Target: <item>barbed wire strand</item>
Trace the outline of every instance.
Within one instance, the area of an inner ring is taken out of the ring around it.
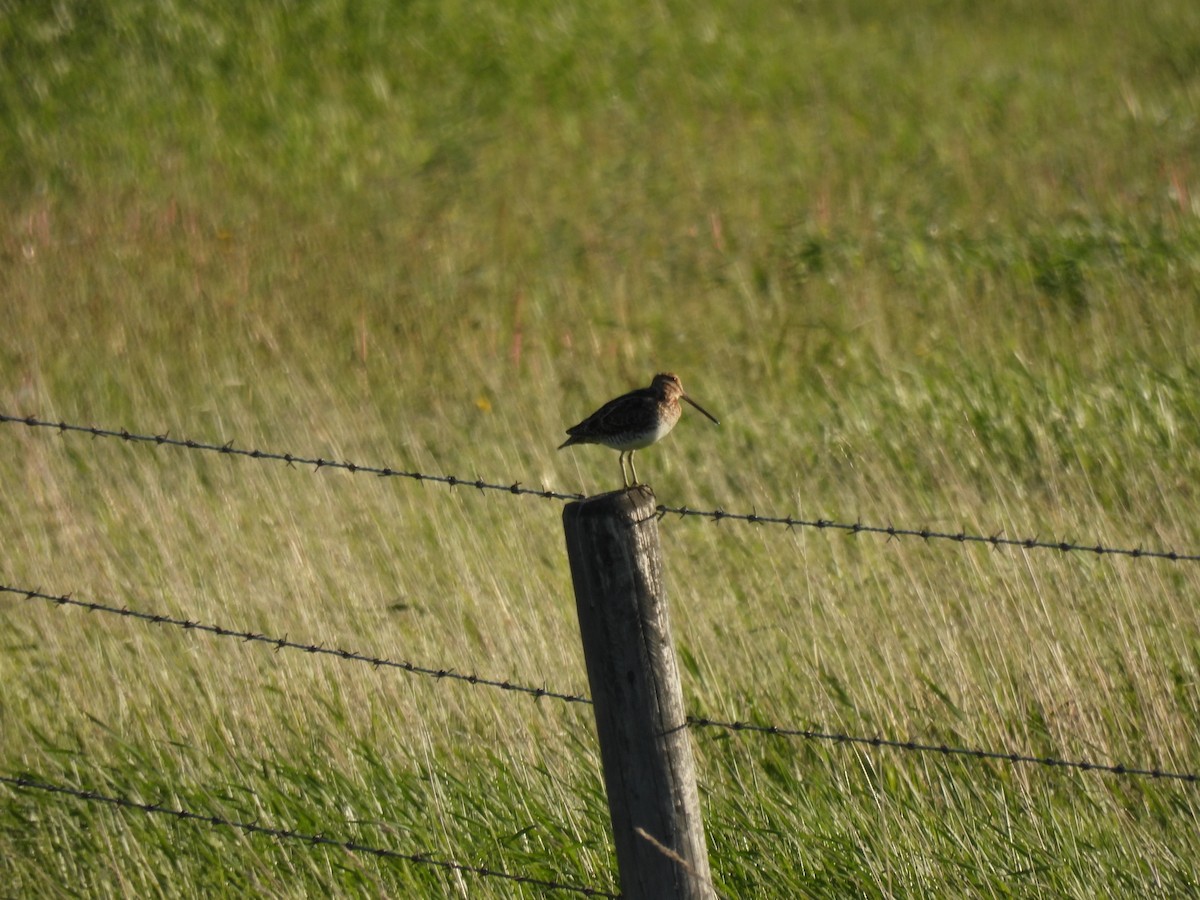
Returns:
[[[168,624],[188,630],[204,632],[303,652],[331,655],[344,660],[367,663],[377,667],[389,667],[438,679],[452,679],[476,685],[564,701],[591,705],[593,701],[587,697],[456,673],[449,669],[438,669],[384,659],[350,651],[336,650],[198,622],[74,599],[69,595],[58,595],[0,584],[0,592],[49,602],[59,607],[72,606],[92,612],[109,613],[154,624]],[[717,728],[743,734],[800,738],[836,743],[890,748],[905,751],[951,755],[1123,775],[1178,780],[1200,784],[1200,775],[1118,765],[1109,765],[1047,757],[1039,757],[1011,752],[927,744],[916,742],[734,721],[722,721],[703,716],[689,715],[686,724],[691,728]]]
[[[508,485],[487,482],[481,478],[470,479],[449,475],[436,475],[316,457],[309,457],[286,452],[274,452],[255,449],[249,450],[234,447],[232,441],[222,444],[174,438],[165,433],[156,435],[131,432],[125,429],[118,430],[41,420],[31,416],[21,417],[0,413],[0,423],[18,423],[33,428],[48,428],[57,430],[61,433],[76,432],[99,438],[116,438],[127,442],[167,446],[261,460],[279,461],[291,466],[312,466],[316,472],[322,469],[336,469],[385,477],[398,477],[423,482],[443,483],[451,487],[462,486],[517,495],[534,495],[545,499],[564,500],[583,500],[586,495],[523,487],[518,481]]]
[[[717,522],[729,520],[760,524],[780,524],[789,528],[804,527],[822,530],[836,530],[853,534],[874,534],[885,535],[889,538],[914,537],[926,540],[945,540],[960,543],[986,544],[996,548],[1013,547],[1024,549],[1047,549],[1063,552],[1080,551],[1098,556],[1115,555],[1137,558],[1149,558],[1173,561],[1200,561],[1200,554],[1106,546],[1102,541],[1094,544],[1082,544],[1064,540],[1051,541],[1034,538],[1005,538],[999,534],[989,535],[972,534],[965,532],[944,532],[926,528],[903,528],[890,525],[882,526],[860,523],[847,523],[824,519],[808,520],[790,516],[773,516],[750,513],[732,513],[721,510],[697,510],[686,507],[670,507],[659,504],[656,510],[661,518],[671,513],[684,517],[703,517]]]
[[[490,878],[498,878],[542,889],[575,893],[593,897],[618,898],[619,894],[586,886],[507,873],[482,866],[476,866],[434,858],[424,853],[408,853],[368,845],[353,841],[327,837],[322,833],[307,833],[284,828],[275,828],[252,822],[238,821],[172,807],[159,803],[146,803],[43,781],[22,775],[10,776],[0,775],[0,782],[19,788],[58,794],[150,814],[158,814],[219,827],[226,827],[285,840],[295,840],[314,846],[323,846],[392,859]]]
[[[735,721],[719,721],[703,717],[687,716],[687,723],[692,728],[717,728],[732,731],[817,740],[842,744],[864,745],[879,748],[889,748],[905,751],[996,760],[1015,764],[1020,763],[1126,776],[1138,776],[1159,779],[1177,780],[1193,784],[1200,783],[1199,774],[1132,767],[1120,764],[1110,765],[1084,761],[1074,761],[1049,757],[1040,757],[1004,751],[992,751],[874,737],[856,736]]]
[[[29,599],[45,600],[59,606],[72,606],[92,612],[103,612],[150,623],[176,626],[185,630],[203,632],[225,637],[236,638],[244,642],[257,642],[275,647],[276,651],[286,649],[336,657],[343,660],[367,663],[376,668],[395,668],[411,674],[428,676],[441,680],[453,680],[528,695],[536,699],[549,698],[571,703],[591,704],[591,700],[585,696],[558,692],[542,688],[513,683],[509,681],[485,678],[475,674],[457,672],[451,669],[427,667],[403,660],[396,660],[315,644],[307,644],[284,637],[276,637],[155,613],[150,613],[88,601],[74,599],[71,595],[54,595],[35,589],[19,588],[0,583],[0,593],[10,593]]]
[[[852,535],[875,534],[886,536],[890,539],[909,538],[989,545],[997,549],[1005,547],[1087,553],[1097,556],[1118,556],[1137,559],[1153,559],[1177,562],[1200,562],[1200,553],[1112,546],[1100,541],[1088,544],[1067,540],[1044,540],[1038,537],[1022,538],[1003,537],[1000,533],[989,535],[918,528],[843,522],[827,519],[805,519],[799,517],[729,512],[722,509],[704,510],[658,504],[656,511],[661,518],[669,515],[706,518],[716,522],[729,521],[846,532]],[[173,438],[166,434],[155,435],[42,420],[32,416],[16,416],[0,412],[0,424],[13,423],[29,427],[54,429],[62,433],[73,432],[143,444],[169,446],[261,460],[282,461],[289,465],[313,466],[314,470],[333,469],[446,484],[452,488],[457,486],[564,501],[586,500],[585,494],[523,487],[519,481],[508,485],[449,475],[438,475],[279,452],[235,448],[232,441],[220,444]]]

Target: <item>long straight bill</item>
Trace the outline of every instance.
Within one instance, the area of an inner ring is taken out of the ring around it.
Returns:
[[[721,423],[714,416],[689,397],[686,394],[681,398],[698,410],[715,424],[719,425]]]

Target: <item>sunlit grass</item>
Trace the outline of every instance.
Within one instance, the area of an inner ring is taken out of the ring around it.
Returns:
[[[1196,552],[1200,235],[1195,180],[1197,12],[1184,4],[1060,6],[843,4],[537,8],[372,3],[276,5],[17,9],[1,33],[0,411],[587,494],[616,487],[616,454],[592,447],[556,453],[562,430],[607,398],[671,369],[723,425],[687,415],[667,441],[638,455],[638,469],[664,504]],[[0,598],[0,768],[131,798],[607,889],[616,883],[597,753],[587,708],[6,596]],[[1188,772],[1200,772],[1200,632],[1195,564],[1025,551],[670,517],[661,522],[672,613],[690,711],[721,718]],[[8,584],[573,693],[587,691],[556,502],[7,426],[0,427],[0,576]],[[1181,895],[1197,890],[1196,786],[701,729],[694,734],[714,874],[728,896]],[[514,885],[5,789],[0,816],[0,882],[16,895],[539,896]]]

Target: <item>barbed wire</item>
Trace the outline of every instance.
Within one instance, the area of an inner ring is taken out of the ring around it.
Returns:
[[[719,721],[704,717],[688,716],[687,721],[690,728],[715,728],[738,732],[754,733],[784,737],[792,737],[843,744],[862,745],[913,752],[996,760],[1011,763],[1031,764],[1054,768],[1072,769],[1126,776],[1138,776],[1159,779],[1178,780],[1193,784],[1200,783],[1200,774],[1133,767],[1121,764],[1108,765],[1089,761],[1069,760],[1051,757],[1041,757],[1005,751],[994,751],[932,744],[875,737],[856,736],[805,729],[798,729],[736,721]]]
[[[75,599],[69,595],[58,595],[0,584],[0,592],[49,602],[59,607],[72,606],[92,612],[102,612],[155,624],[162,624],[253,642],[314,654],[325,654],[345,660],[398,669],[414,674],[461,681],[476,685],[568,702],[592,705],[594,701],[583,695],[571,694],[457,673],[450,669],[419,666],[405,661],[395,661],[354,652],[329,648],[157,614]],[[1121,765],[1108,765],[1085,761],[1027,755],[1012,752],[929,744],[878,737],[870,737],[736,721],[720,721],[705,716],[689,715],[686,721],[689,728],[718,728],[738,733],[797,738],[841,744],[863,745],[908,751],[1040,765],[1049,767],[1178,780],[1193,783],[1200,783],[1200,775]]]
[[[881,534],[890,538],[915,537],[927,540],[945,540],[960,543],[986,544],[995,547],[1015,547],[1023,549],[1048,549],[1062,552],[1081,551],[1099,556],[1117,555],[1135,558],[1150,558],[1174,561],[1200,561],[1200,554],[1137,548],[1124,548],[1108,546],[1102,542],[1083,544],[1065,540],[1051,541],[1034,538],[1005,538],[998,533],[990,536],[965,532],[944,532],[926,528],[903,528],[890,525],[882,526],[860,523],[847,523],[824,519],[808,520],[790,516],[774,516],[751,513],[733,513],[722,510],[697,510],[686,507],[671,507],[659,504],[656,509],[661,518],[673,513],[683,517],[703,517],[717,522],[729,520],[760,524],[780,524],[789,528],[806,527],[821,530],[835,530],[854,534]]]
[[[790,529],[803,527],[857,534],[878,534],[892,539],[909,538],[989,545],[994,548],[1009,547],[1030,550],[1039,549],[1141,559],[1155,559],[1176,562],[1200,562],[1200,553],[1113,546],[1099,540],[1094,543],[1082,543],[1072,540],[1047,540],[1036,537],[1016,538],[965,532],[947,532],[924,527],[919,528],[844,522],[828,519],[805,519],[800,517],[731,512],[722,509],[704,510],[658,504],[655,510],[661,518],[669,515],[706,518],[715,522],[732,521],[754,524],[782,525]],[[313,466],[316,472],[324,468],[445,484],[451,488],[459,486],[562,501],[586,500],[585,494],[523,487],[518,480],[508,485],[450,475],[438,475],[281,452],[235,448],[232,441],[221,444],[113,429],[42,420],[32,416],[16,416],[0,412],[0,424],[13,423],[29,427],[87,434],[97,438],[116,438],[127,442],[175,447],[262,460],[282,461],[289,465]]]
[[[549,698],[571,703],[591,704],[591,700],[585,696],[558,692],[542,688],[513,683],[509,681],[485,678],[475,674],[457,672],[451,669],[427,667],[404,660],[395,660],[322,645],[294,641],[285,636],[281,638],[155,613],[150,613],[88,601],[74,599],[70,594],[54,595],[35,589],[20,588],[0,583],[0,592],[47,601],[59,606],[72,606],[92,612],[103,612],[150,623],[176,626],[185,630],[204,632],[224,637],[236,638],[244,642],[257,642],[275,647],[276,651],[286,649],[336,657],[343,660],[367,663],[376,668],[394,668],[413,674],[432,677],[436,679],[458,681],[528,695],[536,699]]]
[[[542,889],[575,893],[592,897],[619,898],[619,894],[587,886],[508,873],[489,868],[440,859],[421,853],[408,853],[364,844],[354,841],[328,837],[321,833],[309,833],[261,825],[256,821],[239,821],[169,806],[162,803],[147,803],[43,781],[23,775],[13,776],[0,775],[0,782],[19,788],[64,795],[148,814],[158,814],[217,827],[225,827],[284,840],[295,840],[313,846],[333,847],[350,852],[361,853],[490,878],[497,878]]]
[[[261,460],[279,461],[291,466],[313,466],[315,472],[324,469],[339,469],[354,473],[373,474],[377,476],[406,478],[420,482],[431,482],[475,488],[481,491],[496,491],[516,495],[534,495],[545,499],[564,500],[578,500],[586,498],[582,493],[568,493],[523,487],[519,481],[508,485],[488,482],[481,478],[463,478],[452,475],[436,475],[316,457],[311,457],[285,452],[274,452],[255,449],[249,450],[234,447],[232,441],[220,444],[171,437],[167,434],[150,434],[134,433],[124,429],[117,430],[40,420],[32,416],[17,417],[0,412],[0,423],[18,423],[33,428],[48,428],[57,430],[61,433],[73,432],[86,434],[98,438],[116,438],[127,442],[168,446]]]

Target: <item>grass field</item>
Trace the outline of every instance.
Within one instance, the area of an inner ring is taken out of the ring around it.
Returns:
[[[1175,2],[922,2],[478,4],[447,2],[63,3],[0,7],[0,412],[587,494],[618,487],[616,454],[596,447],[555,452],[563,431],[607,398],[671,369],[723,425],[688,414],[666,443],[638,455],[639,473],[668,505],[1200,552],[1200,400],[1200,5]],[[617,891],[598,756],[588,708],[0,594],[0,773],[546,879]],[[666,517],[660,525],[688,709],[708,717],[1200,773],[1200,571],[1195,564],[985,547]],[[0,425],[0,583],[566,692],[587,693],[557,502],[124,442]],[[714,878],[728,897],[1174,897],[1200,894],[1200,785],[700,729],[693,731]],[[0,785],[0,897],[542,896],[537,888]]]

